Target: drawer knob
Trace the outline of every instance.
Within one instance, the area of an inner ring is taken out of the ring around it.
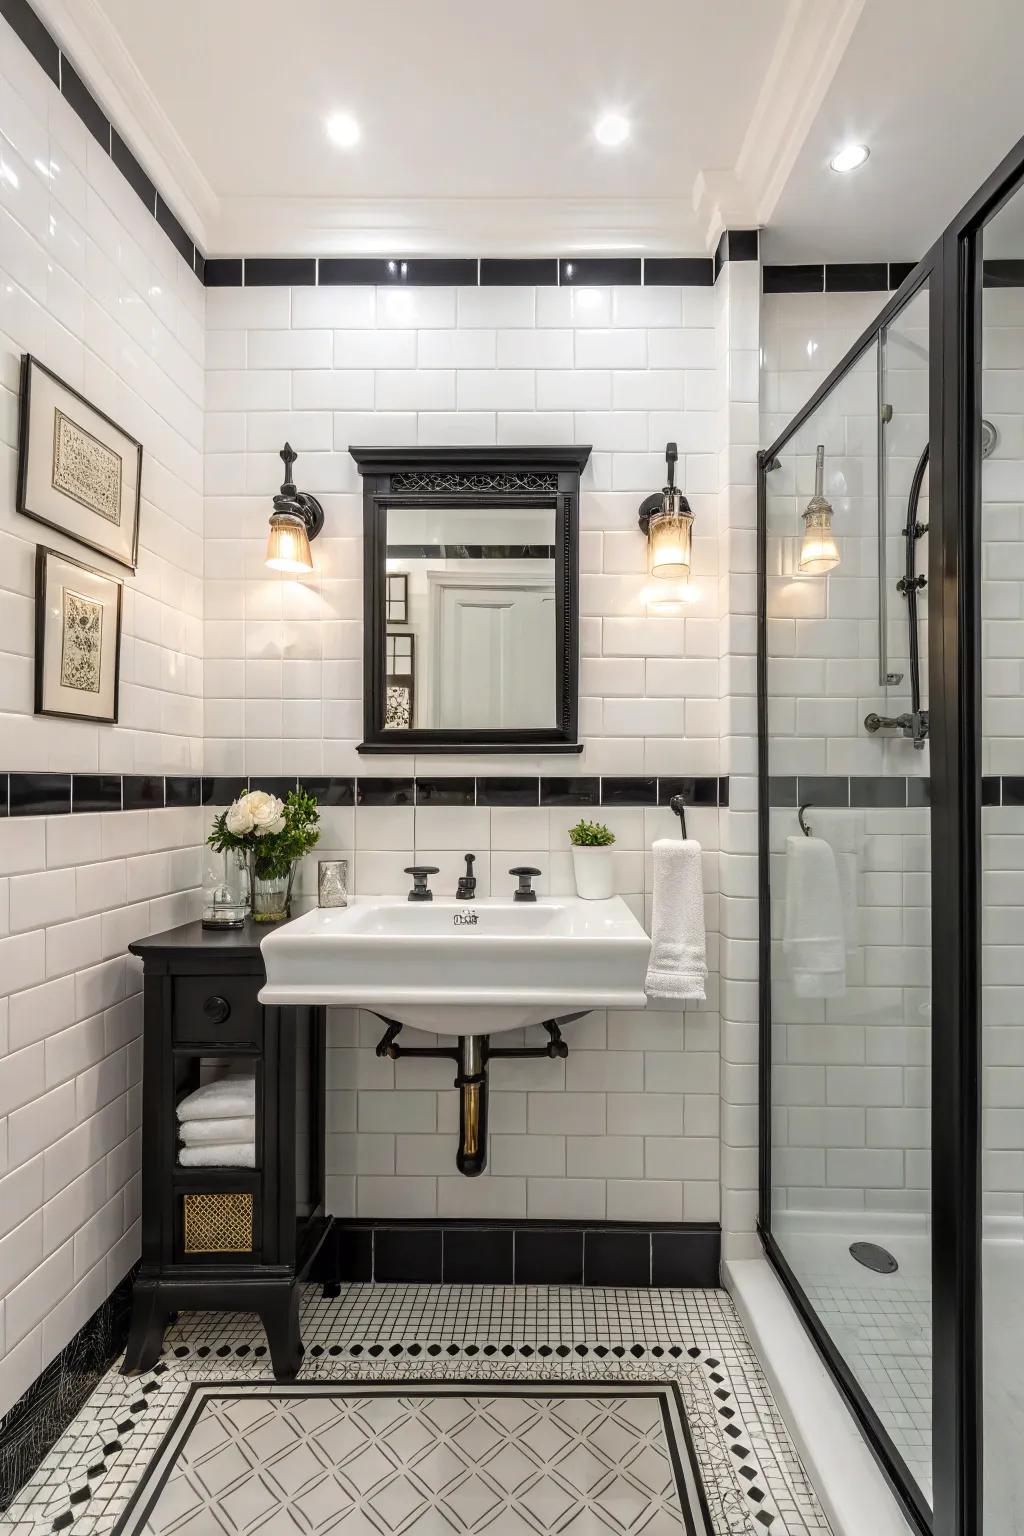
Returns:
[[[217,1024],[224,1023],[231,1014],[231,1006],[227,999],[220,995],[215,994],[207,997],[204,1002],[203,1007],[204,1016],[211,1022]]]

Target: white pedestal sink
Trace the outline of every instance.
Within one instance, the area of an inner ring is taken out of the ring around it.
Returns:
[[[399,897],[355,897],[346,908],[315,909],[269,933],[261,943],[267,979],[259,1000],[268,1005],[334,1005],[366,1008],[408,1026],[459,1036],[490,1035],[578,1012],[604,1008],[644,1008],[644,983],[650,947],[648,935],[620,896],[598,902],[554,896],[523,903],[496,897],[470,901],[436,898],[430,902],[411,902]]]

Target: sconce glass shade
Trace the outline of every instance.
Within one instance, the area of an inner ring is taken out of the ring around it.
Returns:
[[[677,489],[665,494],[661,510],[650,515],[648,531],[648,550],[649,572],[652,577],[685,582],[690,575],[693,515]]]
[[[805,527],[798,564],[799,572],[806,574],[825,574],[839,565],[841,557],[832,529],[832,507],[826,502],[817,506],[813,500],[802,515]]]
[[[298,513],[276,510],[271,518],[265,558],[265,564],[269,569],[290,573],[303,574],[314,570],[305,520]]]

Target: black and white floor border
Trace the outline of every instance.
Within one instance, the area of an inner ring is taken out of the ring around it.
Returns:
[[[728,1296],[723,1290],[585,1290],[551,1287],[414,1286],[351,1285],[335,1300],[324,1300],[317,1287],[307,1287],[303,1304],[304,1381],[570,1381],[575,1382],[676,1381],[683,1400],[715,1536],[828,1536],[828,1528]],[[12,1536],[110,1536],[193,1383],[271,1380],[265,1341],[256,1319],[242,1314],[189,1314],[168,1332],[163,1357],[151,1373],[130,1379],[111,1371],[7,1511]]]

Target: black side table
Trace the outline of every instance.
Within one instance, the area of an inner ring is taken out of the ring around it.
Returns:
[[[215,932],[192,923],[129,945],[144,965],[144,1016],[142,1262],[135,1284],[124,1372],[149,1370],[159,1356],[165,1324],[180,1309],[258,1312],[265,1328],[276,1378],[293,1378],[300,1364],[299,1289],[332,1223],[324,1213],[325,1009],[262,1007],[256,998],[265,976],[259,942],[272,925],[248,923],[243,930]],[[234,1072],[255,1072],[256,1164],[255,1168],[179,1166],[176,1104],[201,1083],[204,1065],[227,1063]]]

